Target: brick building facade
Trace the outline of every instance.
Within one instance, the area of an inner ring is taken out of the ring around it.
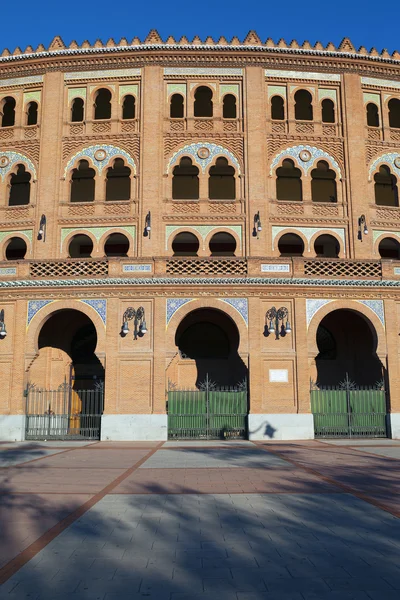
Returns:
[[[26,389],[57,390],[63,382],[89,390],[105,381],[100,433],[103,439],[167,439],[166,389],[197,388],[206,374],[223,387],[247,380],[249,399],[248,431],[251,438],[313,438],[314,432],[309,385],[338,385],[346,377],[359,386],[386,386],[388,435],[400,437],[399,333],[400,329],[400,211],[397,192],[400,173],[400,55],[355,49],[346,38],[340,48],[265,42],[252,31],[244,41],[161,40],[154,30],[143,43],[138,40],[65,46],[59,37],[46,49],[4,52],[0,59],[0,304],[6,334],[0,341],[0,439],[25,439]],[[138,336],[135,340],[128,307],[145,309],[137,321]],[[282,308],[283,319],[277,322],[268,310]]]

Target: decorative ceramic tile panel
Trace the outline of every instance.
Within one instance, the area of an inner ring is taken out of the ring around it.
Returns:
[[[340,81],[340,74],[323,73],[313,72],[305,72],[293,71],[279,70],[265,69],[265,77],[276,78],[299,79],[313,80],[332,81]]]
[[[23,95],[23,101],[24,105],[29,102],[34,101],[35,101],[40,104],[41,98],[41,92],[42,91],[39,90],[35,91],[25,92]]]
[[[277,236],[283,232],[288,230],[293,231],[297,231],[303,234],[307,240],[308,244],[308,250],[310,250],[310,242],[312,238],[315,234],[326,232],[331,232],[336,234],[342,241],[344,254],[346,249],[345,246],[345,228],[338,228],[322,227],[318,228],[310,227],[299,227],[283,226],[285,227],[277,226],[272,226],[272,249],[274,249],[274,243]]]
[[[152,264],[124,264],[123,267],[123,272],[152,272]]]
[[[220,298],[219,300],[228,304],[234,308],[241,316],[248,326],[248,302],[247,298]]]
[[[102,227],[95,227],[73,228],[61,228],[61,250],[65,240],[71,233],[76,232],[88,232],[92,234],[99,243],[102,236],[108,232],[112,233],[116,232],[121,231],[128,233],[134,241],[136,230],[136,226],[115,227],[106,226]]]
[[[322,99],[329,98],[333,100],[336,105],[337,101],[337,94],[335,89],[318,88],[318,100],[321,101]]]
[[[192,90],[196,87],[204,84],[197,82],[192,82],[189,84],[190,90]],[[207,82],[207,87],[211,87],[215,92],[216,90],[216,85],[215,83]]]
[[[391,231],[373,230],[373,240],[375,243],[377,239],[382,235],[384,235],[390,237],[394,237],[400,240],[400,232]]]
[[[52,300],[30,300],[28,301],[27,310],[27,325],[28,327],[33,318],[42,308],[51,303],[55,301]]]
[[[138,96],[139,87],[138,84],[132,84],[128,85],[120,85],[119,88],[119,97],[120,99],[126,95],[128,94],[133,95],[137,98]]]
[[[369,180],[371,180],[373,174],[377,169],[380,164],[384,164],[389,165],[391,170],[400,177],[400,154],[396,152],[390,152],[392,153],[387,153],[380,156],[374,160],[370,167],[369,172]],[[397,162],[399,166],[395,166]]]
[[[167,298],[166,301],[166,324],[167,327],[172,317],[179,308],[190,302],[194,300],[194,298]]]
[[[168,76],[177,75],[196,75],[219,76],[229,75],[243,76],[243,69],[239,68],[210,68],[188,67],[170,67],[168,68],[164,68],[164,75]]]
[[[20,163],[24,164],[26,168],[32,175],[35,181],[37,177],[35,166],[29,158],[18,152],[8,150],[4,151],[0,150],[0,177],[3,182],[5,177],[10,173],[15,165]]]
[[[98,84],[96,85],[91,85],[89,88],[89,90],[90,94],[91,94],[100,87],[99,86]],[[113,84],[108,83],[102,85],[107,85],[107,88],[115,92],[116,86],[117,85]]]
[[[364,104],[371,102],[376,104],[380,107],[381,106],[380,95],[375,93],[370,93],[364,92],[363,95],[363,100]]]
[[[270,263],[272,264],[264,263],[266,264],[261,264],[261,272],[290,272],[290,265],[288,264],[282,264]]]
[[[33,234],[32,230],[9,230],[7,231],[0,231],[0,242],[10,235],[10,234],[21,235],[25,236],[31,243],[33,238]]]
[[[334,300],[324,299],[307,299],[306,302],[306,308],[307,328],[308,328],[311,321],[317,311],[327,304],[333,301]]]
[[[400,89],[400,81],[394,81],[369,77],[361,77],[361,83],[363,84],[376,86],[390,88],[395,88]]]
[[[333,157],[323,150],[309,145],[297,145],[282,150],[272,159],[270,170],[270,175],[272,175],[274,170],[281,162],[285,158],[293,158],[302,171],[307,175],[317,159],[325,159],[338,171],[340,179],[342,179],[342,175],[340,167],[336,160]],[[307,160],[301,158],[302,154],[309,156]]]
[[[107,315],[106,316],[107,306],[107,300],[103,299],[93,299],[85,300],[87,299],[82,299],[79,301],[93,308],[100,317],[105,325],[106,325],[106,321]]]
[[[231,94],[235,95],[239,98],[239,85],[237,84],[220,84],[219,89],[220,98],[226,94]]]
[[[366,306],[375,313],[378,318],[384,327],[385,327],[384,305],[382,300],[358,300],[356,301]]]
[[[277,95],[282,96],[286,101],[287,93],[286,86],[268,85],[268,98],[270,98],[273,96]]]
[[[86,100],[87,92],[87,88],[85,87],[81,87],[79,88],[68,88],[68,102],[69,104],[73,98],[79,97],[85,100]]]
[[[64,80],[69,81],[73,80],[92,79],[112,79],[124,77],[130,77],[134,76],[136,77],[141,75],[141,68],[132,68],[130,69],[99,70],[97,71],[82,71],[64,74]]]
[[[64,171],[64,177],[66,177],[68,172],[74,167],[78,159],[85,158],[89,158],[97,170],[100,175],[104,168],[108,165],[111,158],[116,157],[120,157],[124,158],[127,164],[132,167],[133,172],[136,173],[136,165],[134,160],[131,155],[124,150],[116,146],[105,144],[103,145],[95,145],[86,147],[82,149],[74,155],[72,157],[67,164]]]
[[[168,175],[171,165],[179,161],[182,156],[190,156],[195,163],[199,165],[204,173],[206,169],[213,161],[216,156],[225,156],[230,162],[230,163],[236,167],[238,173],[240,174],[240,166],[239,162],[232,152],[222,146],[207,142],[199,142],[187,145],[186,145],[173,154],[167,165],[166,172]],[[199,150],[201,150],[205,148],[204,158],[201,157],[201,151],[199,157]]]
[[[187,227],[187,230],[191,230],[195,231],[200,235],[202,239],[204,244],[205,240],[209,233],[215,230],[221,230],[221,227],[223,227],[225,231],[231,231],[235,233],[238,237],[241,245],[242,237],[242,227],[239,225],[225,225],[221,224],[220,226],[210,225],[191,225]],[[167,225],[166,228],[166,250],[168,250],[168,244],[170,236],[177,230],[182,229],[183,225]]]
[[[43,75],[39,75],[37,76],[25,77],[5,79],[0,80],[0,87],[20,86],[39,83],[43,82]]]
[[[309,91],[314,97],[315,94],[315,88],[313,87],[307,86],[303,86],[302,84],[301,89],[305,89]],[[290,85],[289,88],[290,94],[299,89],[299,85]]]
[[[17,273],[17,268],[15,267],[0,267],[0,276],[9,276],[16,275]]]
[[[178,93],[186,97],[186,92],[187,88],[186,83],[176,83],[172,84],[167,84],[167,97],[168,97],[175,93]]]

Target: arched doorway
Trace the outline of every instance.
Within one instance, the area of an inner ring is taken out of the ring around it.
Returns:
[[[97,335],[96,329],[90,318],[82,312],[72,309],[62,309],[51,314],[41,327],[37,342],[38,352],[28,371],[27,401],[26,439],[99,439],[101,415],[103,411],[104,381],[105,374],[104,367],[96,355]]]
[[[376,352],[377,346],[377,333],[372,323],[362,314],[354,310],[338,309],[327,314],[319,323],[316,333],[316,340],[318,352],[315,358],[315,381],[311,387],[311,406],[314,417],[316,437],[386,437],[386,415],[387,411],[385,389],[385,369]]]
[[[177,328],[175,336],[175,342],[178,352],[174,369],[169,372],[168,404],[169,438],[211,439],[241,438],[246,436],[248,407],[247,394],[247,379],[248,369],[238,352],[240,338],[238,328],[232,319],[225,312],[211,308],[199,308],[186,315]],[[179,383],[171,381],[171,377],[176,377]]]

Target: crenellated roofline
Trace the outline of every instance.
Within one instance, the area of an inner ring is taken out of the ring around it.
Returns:
[[[318,41],[313,47],[307,40],[301,45],[294,39],[289,45],[282,39],[276,44],[270,37],[263,43],[255,32],[251,30],[242,42],[236,36],[229,42],[223,37],[216,41],[209,37],[203,42],[197,35],[191,42],[184,36],[177,42],[172,36],[163,41],[156,30],[152,30],[143,42],[135,37],[130,44],[124,37],[117,44],[111,37],[105,45],[101,40],[97,40],[92,46],[87,40],[80,46],[74,41],[67,47],[59,36],[55,37],[47,49],[41,43],[35,51],[30,45],[23,52],[18,46],[12,53],[6,48],[0,57],[0,63],[7,63],[32,59],[111,53],[138,52],[159,50],[164,52],[180,50],[197,52],[201,51],[248,52],[275,54],[290,54],[306,56],[359,59],[389,64],[400,64],[400,53],[396,50],[391,54],[385,49],[380,53],[373,47],[369,52],[364,46],[356,50],[349,38],[344,38],[337,48],[331,41],[325,47]]]

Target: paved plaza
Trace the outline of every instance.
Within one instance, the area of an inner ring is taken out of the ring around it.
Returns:
[[[262,443],[240,442],[89,442],[85,443],[47,442],[0,443],[1,502],[0,507],[0,600],[136,600],[141,599],[168,600],[400,600],[400,441],[388,440],[279,442]]]

